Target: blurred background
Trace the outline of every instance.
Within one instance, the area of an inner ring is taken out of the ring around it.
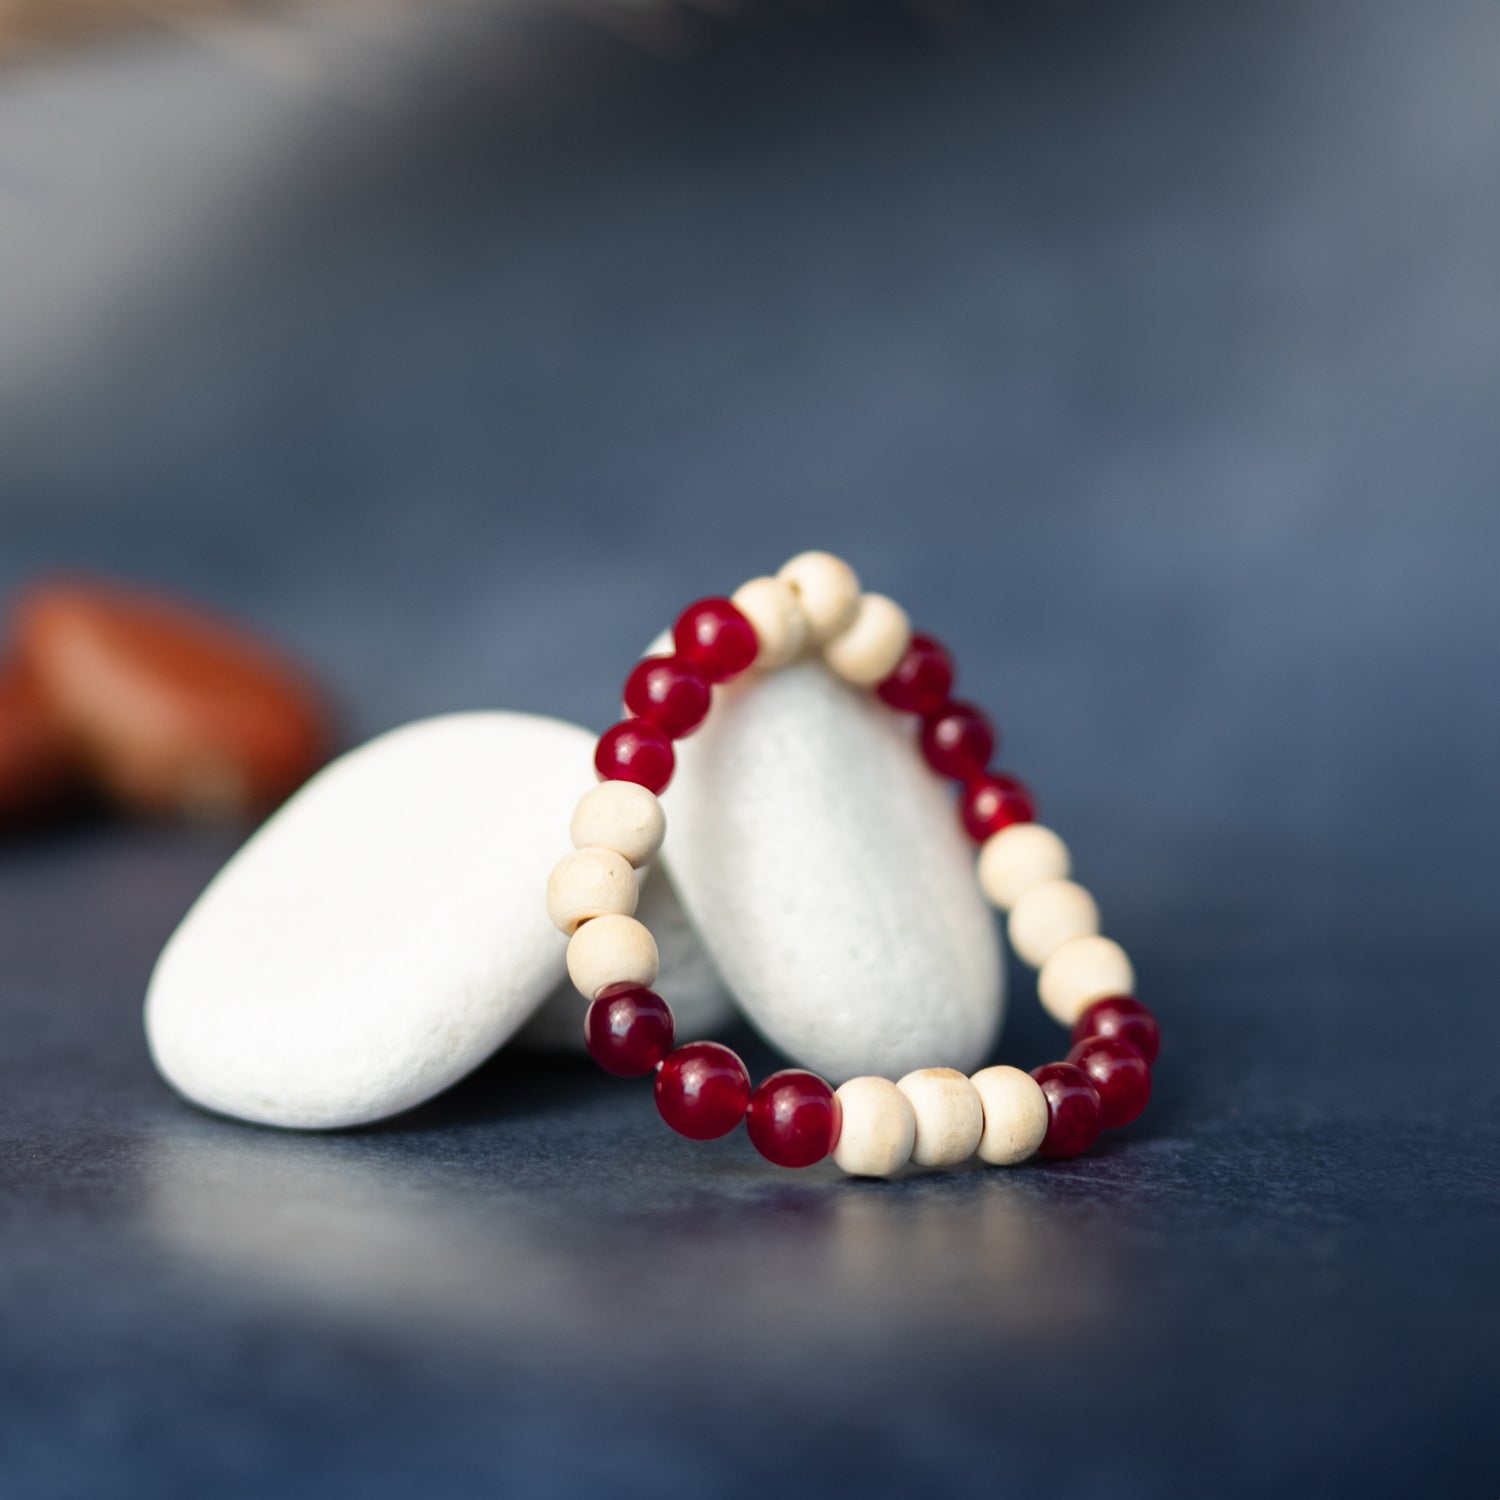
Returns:
[[[0,1258],[17,1307],[0,1360],[0,1488],[8,1495],[351,1494],[742,1490],[794,1476],[829,1493],[957,1482],[983,1463],[1021,1492],[1071,1451],[1075,1495],[1292,1494],[1493,1494],[1494,1167],[1500,500],[1500,12],[1486,0],[1193,3],[470,3],[132,6],[0,4],[0,596],[43,574],[78,568],[194,597],[279,640],[333,689],[349,740],[450,707],[509,706],[603,726],[628,654],[683,601],[826,546],[946,640],[1139,960],[1170,1038],[1155,1111],[1120,1150],[1079,1169],[846,1192],[757,1174],[748,1155],[685,1159],[577,1070],[498,1063],[448,1100],[382,1130],[329,1140],[261,1134],[191,1114],[150,1073],[137,1012],[151,958],[238,833],[86,826],[0,848],[0,1000],[14,1229]],[[1041,1062],[1047,1033],[1018,974],[1004,1056]]]

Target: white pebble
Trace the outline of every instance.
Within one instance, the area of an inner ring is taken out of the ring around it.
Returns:
[[[161,953],[150,982],[144,1018],[152,1057],[161,1073],[185,1096],[216,1112],[275,1126],[322,1130],[363,1124],[410,1109],[475,1068],[517,1030],[564,974],[565,941],[549,923],[540,897],[577,789],[590,776],[594,737],[576,726],[528,715],[492,712],[447,715],[394,730],[334,761],[252,835],[201,895]]]
[[[829,642],[824,649],[825,660],[841,677],[857,686],[873,686],[888,677],[904,656],[911,637],[911,626],[905,610],[883,595],[866,593],[860,598],[857,612],[851,625]]]
[[[602,989],[617,983],[631,983],[650,987],[655,981],[659,971],[658,949],[650,931],[632,916],[606,915],[583,924],[570,939],[567,950],[567,969],[576,989],[588,1000],[596,998]]]
[[[1040,1085],[1028,1074],[1016,1068],[1002,1065],[985,1068],[972,1076],[971,1081],[981,1100],[985,1124],[977,1149],[978,1157],[992,1165],[1013,1165],[1033,1156],[1045,1136],[1049,1121],[1048,1103]]]
[[[1055,832],[1039,824],[1028,822],[1013,824],[990,836],[981,848],[977,868],[979,882],[986,897],[999,910],[1008,911],[1029,888],[1044,881],[1065,878],[1070,874],[1071,860],[1067,846]]]
[[[982,1135],[984,1118],[980,1096],[971,1081],[962,1073],[950,1068],[930,1067],[916,1070],[900,1079],[896,1086],[911,1103],[916,1121],[916,1134],[911,1159],[917,1165],[934,1167],[955,1166],[973,1155]]]
[[[896,1085],[883,1077],[863,1076],[848,1080],[835,1091],[843,1113],[840,1134],[832,1159],[845,1173],[857,1176],[889,1177],[910,1162],[915,1138],[916,1119],[911,1103]]]
[[[636,875],[630,864],[621,854],[607,848],[585,848],[575,850],[562,857],[553,868],[547,883],[547,904],[549,917],[560,931],[570,936],[585,922],[604,915],[615,914],[629,916],[635,913],[639,893]]]
[[[1070,1027],[1084,1009],[1095,1000],[1110,995],[1135,993],[1135,978],[1133,968],[1123,949],[1116,942],[1101,936],[1081,936],[1064,943],[1045,961],[1038,978],[1038,993],[1044,1007],[1060,1024]]]
[[[905,722],[871,694],[841,682],[819,659],[806,657],[773,674],[751,673],[716,690],[716,708],[701,731],[677,744],[677,773],[663,800],[673,827],[661,857],[705,947],[746,1015],[778,1050],[836,1084],[859,1075],[895,1076],[938,1060],[971,1070],[981,1065],[993,1045],[1004,1003],[997,925],[974,880],[973,856],[944,785],[928,770]]]
[[[578,802],[571,823],[571,839],[576,848],[599,847],[614,850],[636,868],[646,865],[657,855],[665,836],[666,826],[664,811],[657,797],[647,788],[632,782],[611,780],[594,785]]]
[[[1100,927],[1098,906],[1088,891],[1070,880],[1048,880],[1032,886],[1013,907],[1008,921],[1008,934],[1011,945],[1021,959],[1033,967],[1040,968],[1053,951],[1071,939],[1096,934]]]
[[[776,576],[796,594],[808,623],[808,641],[819,646],[840,634],[854,622],[861,594],[859,579],[848,563],[828,553],[815,551],[801,554],[787,562]]]
[[[760,670],[773,670],[786,664],[799,654],[807,638],[808,622],[796,593],[781,579],[770,577],[757,577],[742,585],[732,596],[732,601],[754,627],[760,645],[754,665]]]

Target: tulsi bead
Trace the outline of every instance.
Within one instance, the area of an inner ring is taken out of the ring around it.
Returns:
[[[659,795],[670,781],[675,765],[675,756],[670,739],[661,729],[641,719],[627,719],[611,727],[600,736],[595,756],[595,767],[601,779],[634,782]]]
[[[743,1061],[731,1049],[714,1042],[693,1042],[668,1054],[656,1077],[655,1094],[658,1109],[666,1123],[679,1134],[698,1140],[714,1139],[732,1131],[744,1116],[750,1100],[751,1083]]]
[[[627,679],[623,702],[632,714],[654,725],[670,738],[679,739],[687,736],[700,726],[710,710],[712,699],[710,683],[693,664],[675,656],[652,656],[640,661]]]
[[[802,1168],[823,1160],[837,1146],[841,1109],[831,1086],[816,1075],[801,1069],[786,1069],[771,1075],[754,1090],[745,1120],[751,1142],[763,1157],[781,1167]]]

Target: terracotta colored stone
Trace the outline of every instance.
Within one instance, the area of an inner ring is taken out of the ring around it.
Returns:
[[[281,802],[326,760],[331,747],[330,717],[316,690],[294,664],[256,636],[193,607],[140,590],[92,583],[57,583],[33,588],[22,597],[15,612],[16,656],[100,788],[129,811],[226,819],[266,812]]]
[[[15,664],[0,670],[0,830],[29,826],[61,812],[80,798],[82,791],[81,769],[71,751],[67,736],[48,713],[31,680]]]

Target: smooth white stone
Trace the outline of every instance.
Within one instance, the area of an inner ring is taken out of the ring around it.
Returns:
[[[577,726],[534,716],[499,712],[449,715],[399,728],[344,756],[320,773],[246,843],[201,895],[168,943],[151,978],[145,1025],[153,1058],[163,1075],[187,1097],[212,1110],[265,1124],[303,1128],[349,1127],[399,1113],[442,1091],[485,1059],[525,1021],[563,976],[567,941],[548,920],[545,893],[548,871],[569,846],[568,823],[579,792],[592,778],[593,736]]]
[[[644,871],[636,917],[650,929],[660,953],[660,973],[653,987],[672,1007],[678,1042],[720,1036],[735,1016],[734,1004],[689,923],[663,868]],[[583,1051],[583,1019],[588,1005],[569,979],[563,979],[517,1036],[515,1045],[545,1051]]]
[[[670,832],[661,854],[685,909],[731,993],[761,1032],[787,1056],[837,1082],[865,1073],[895,1078],[924,1065],[973,1070],[989,1050],[999,1029],[1003,999],[999,933],[976,882],[972,855],[945,785],[927,768],[914,744],[911,722],[865,692],[843,683],[818,659],[804,659],[771,674],[750,674],[717,691],[715,707],[703,729],[677,744],[678,770],[664,797]]]

